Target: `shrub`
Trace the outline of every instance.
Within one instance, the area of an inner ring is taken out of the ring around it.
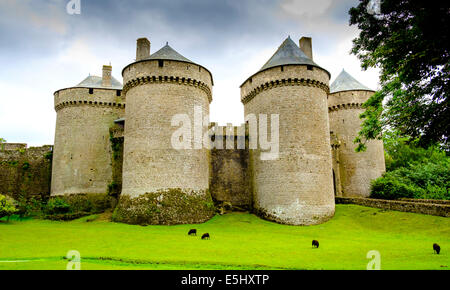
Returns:
[[[33,217],[42,217],[47,205],[47,199],[41,196],[25,197],[27,196],[19,196],[16,207],[18,210],[17,214],[20,215],[21,218],[26,217],[32,216]]]
[[[377,179],[372,182],[371,198],[386,199],[392,200],[390,199],[409,198],[413,198],[416,188],[412,187],[400,180],[395,176],[386,174],[385,176]]]
[[[57,197],[58,198],[53,198],[49,200],[45,208],[45,212],[50,215],[56,215],[69,213],[71,209],[70,206],[64,199]]]
[[[88,215],[101,213],[111,208],[112,204],[112,198],[106,194],[74,194],[72,195],[67,195],[55,197],[50,199],[44,209],[44,217],[45,219],[66,221],[76,219]]]
[[[406,167],[402,167],[390,172],[385,173],[382,177],[377,179],[372,182],[371,198],[390,199],[406,198],[429,199],[441,199],[450,200],[450,161],[446,158],[438,162],[434,163],[419,163]]]
[[[6,217],[10,217],[12,215],[17,212],[17,210],[13,204],[14,203],[5,196],[0,194],[0,218]]]

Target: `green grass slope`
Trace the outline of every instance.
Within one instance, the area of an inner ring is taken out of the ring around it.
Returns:
[[[236,213],[215,217],[208,222],[200,225],[154,226],[142,227],[96,220],[92,222],[86,222],[86,218],[70,222],[60,222],[36,220],[0,222],[0,269],[65,269],[67,261],[62,259],[70,249],[81,252],[81,269],[287,269],[351,269],[364,270],[369,261],[366,257],[367,251],[376,250],[381,253],[381,269],[450,269],[450,219],[441,217],[382,210],[352,205],[337,205],[335,217],[327,223],[316,226],[301,227],[281,225],[263,220],[253,215],[242,213]],[[440,255],[433,254],[432,243],[440,244],[442,251]],[[197,237],[186,236],[190,228],[197,228],[199,233]],[[310,242],[315,239],[320,241],[320,249],[313,249]],[[211,233],[211,240],[201,240],[200,235],[205,232]]]

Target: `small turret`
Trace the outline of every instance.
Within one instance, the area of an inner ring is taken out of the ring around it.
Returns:
[[[142,38],[137,41],[137,61],[123,68],[124,86],[123,94],[127,100],[126,118],[124,135],[123,180],[122,194],[113,219],[124,223],[167,224],[198,223],[208,220],[213,214],[211,197],[208,190],[209,182],[209,155],[206,149],[197,149],[195,141],[188,140],[193,149],[176,150],[171,142],[176,127],[172,126],[172,118],[177,115],[188,116],[192,123],[196,117],[194,111],[200,109],[202,116],[209,115],[209,105],[212,100],[212,76],[207,69],[184,57],[167,44],[149,56],[149,42]]]
[[[333,157],[333,165],[335,176],[335,182],[337,185],[336,195],[347,197],[355,196],[360,197],[368,197],[370,194],[370,181],[381,176],[385,170],[385,166],[383,142],[380,140],[371,140],[366,145],[368,149],[364,152],[355,153],[356,144],[353,142],[361,128],[361,121],[360,116],[364,111],[363,105],[375,92],[359,82],[344,70],[343,70],[330,87],[330,94],[328,100],[330,128],[333,132],[340,146],[332,147]]]
[[[54,93],[55,108],[57,115],[51,186],[51,195],[96,194],[102,194],[106,195],[108,186],[111,182],[112,177],[111,156],[111,147],[109,141],[109,129],[114,120],[123,117],[125,104],[119,93],[122,89],[122,84],[111,76],[112,67],[104,65],[102,77],[90,75],[76,86],[59,90]]]
[[[281,223],[295,225],[309,225],[322,223],[330,219],[334,214],[335,208],[333,190],[330,145],[330,136],[327,109],[327,97],[330,74],[312,60],[311,38],[302,38],[303,50],[288,37],[269,60],[259,71],[244,82],[241,87],[241,99],[243,103],[246,116],[252,114],[256,116],[277,114],[279,118],[279,158],[275,160],[261,160],[261,149],[252,151],[252,172],[254,187],[254,208],[263,217]]]

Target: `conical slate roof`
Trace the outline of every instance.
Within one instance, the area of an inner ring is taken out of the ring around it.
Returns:
[[[112,86],[108,87],[102,86],[102,77],[96,76],[92,76],[90,75],[77,85],[74,87],[91,88],[99,88],[116,89],[120,90],[123,88],[122,84],[113,77],[111,77],[111,82]]]
[[[316,63],[307,56],[293,41],[289,36],[281,45],[275,53],[269,60],[260,70],[261,71],[274,67],[284,65],[290,65],[294,64],[305,65],[311,65],[319,67]]]
[[[360,90],[373,91],[373,90],[360,83],[343,69],[342,71],[333,83],[331,84],[330,89],[330,93],[334,93],[343,91]]]
[[[167,44],[159,50],[148,57],[147,60],[172,60],[186,62],[196,64],[180,54]]]
[[[212,83],[214,86],[214,83],[213,78],[211,73],[208,69],[203,66],[196,63],[188,59],[176,51],[166,43],[166,45],[159,50],[152,54],[148,57],[134,62],[135,63],[150,60],[168,60],[184,62],[189,63],[196,65],[197,65],[203,68],[210,74]],[[124,67],[122,71],[122,76],[124,72],[126,68],[127,68],[134,63],[132,63]]]

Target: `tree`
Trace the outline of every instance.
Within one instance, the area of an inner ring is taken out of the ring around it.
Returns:
[[[449,39],[450,23],[450,6],[442,7],[440,2],[427,5],[429,1],[417,0],[381,0],[381,14],[375,15],[371,14],[366,10],[370,0],[361,0],[359,5],[350,9],[350,25],[356,25],[360,30],[359,36],[353,40],[352,53],[360,59],[362,68],[376,67],[380,68],[380,82],[382,89],[373,95],[364,105],[366,111],[360,116],[363,120],[362,128],[354,142],[358,144],[357,151],[365,150],[366,141],[372,139],[381,139],[383,131],[389,128],[397,130],[402,137],[412,137],[411,140],[417,140],[419,146],[427,147],[432,144],[439,144],[443,147],[449,148],[450,114],[449,98],[450,86],[450,43]]]
[[[447,159],[450,163],[450,157],[437,146],[429,146],[428,148],[424,148],[417,145],[417,140],[411,140],[411,138],[401,137],[399,136],[398,132],[392,131],[386,131],[383,135],[383,140],[385,152],[386,168],[388,172],[404,167],[409,167],[418,163],[438,163],[442,160]]]
[[[12,202],[7,199],[6,196],[0,194],[0,218],[7,217],[9,218],[12,215],[17,211]]]

